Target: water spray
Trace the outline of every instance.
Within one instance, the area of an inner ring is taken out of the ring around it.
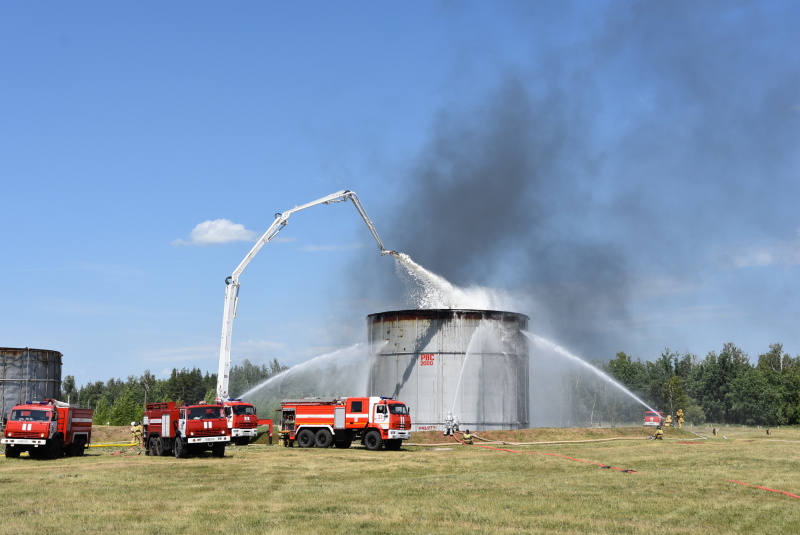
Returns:
[[[558,354],[588,369],[602,379],[633,399],[640,404],[649,410],[656,412],[653,408],[631,392],[620,383],[607,374],[587,362],[579,357],[571,353],[562,347],[540,336],[527,332],[523,332],[524,335],[539,345],[545,345]]]

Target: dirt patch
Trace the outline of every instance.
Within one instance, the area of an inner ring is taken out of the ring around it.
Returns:
[[[105,443],[130,443],[132,440],[132,435],[129,426],[120,426],[92,425],[92,443],[98,444]]]

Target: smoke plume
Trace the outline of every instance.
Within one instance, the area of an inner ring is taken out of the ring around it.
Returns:
[[[480,101],[445,103],[432,122],[429,138],[400,178],[399,194],[379,219],[384,242],[457,286],[477,285],[500,288],[525,302],[523,313],[531,316],[530,330],[546,336],[588,359],[608,359],[618,351],[630,351],[631,330],[646,339],[648,326],[633,310],[632,301],[654,292],[691,287],[704,266],[739,239],[767,235],[782,227],[790,238],[798,226],[793,205],[799,188],[795,175],[800,127],[800,54],[775,47],[775,35],[790,36],[799,11],[798,5],[781,6],[753,2],[725,3],[610,2],[601,17],[573,12],[574,20],[558,19],[548,4],[508,4],[518,36],[529,35],[528,63],[498,66],[495,81]],[[359,287],[381,292],[388,302],[404,292],[400,281],[362,284],[381,271],[362,265]]]

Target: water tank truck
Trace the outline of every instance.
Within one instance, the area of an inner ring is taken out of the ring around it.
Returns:
[[[6,458],[17,458],[23,452],[27,451],[32,458],[53,459],[63,456],[81,456],[91,441],[93,410],[75,407],[63,402],[52,399],[42,401],[31,401],[12,407],[0,443],[5,445]]]
[[[389,397],[368,397],[330,398],[314,397],[295,399],[286,399],[281,402],[281,416],[280,439],[284,446],[291,447],[296,442],[300,448],[320,447],[327,448],[334,446],[338,448],[349,448],[354,441],[359,441],[369,450],[380,450],[384,445],[387,450],[396,450],[400,448],[403,440],[409,440],[411,431],[411,419],[408,407],[403,403]]]
[[[191,405],[187,404],[180,406],[173,402],[147,403],[143,421],[144,432],[143,437],[146,456],[163,456],[172,454],[179,459],[211,449],[213,457],[224,457],[225,447],[231,441],[223,405],[201,402]]]

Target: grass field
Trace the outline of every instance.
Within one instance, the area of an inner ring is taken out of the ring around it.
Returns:
[[[463,446],[438,433],[415,433],[410,445],[397,452],[369,452],[362,448],[318,450],[261,445],[228,448],[224,459],[205,457],[185,459],[147,457],[136,448],[91,448],[84,457],[44,461],[0,458],[0,534],[80,533],[201,534],[216,533],[332,534],[571,533],[796,533],[800,527],[800,487],[800,430],[787,428],[770,430],[725,428],[715,437],[708,428],[694,428],[705,440],[686,430],[667,429],[664,442],[645,439],[652,431],[641,428],[608,429],[538,429],[515,432],[478,433],[481,437],[500,439],[506,443],[476,441],[475,446]],[[124,428],[119,436],[99,428],[96,435],[112,441],[129,438]]]

